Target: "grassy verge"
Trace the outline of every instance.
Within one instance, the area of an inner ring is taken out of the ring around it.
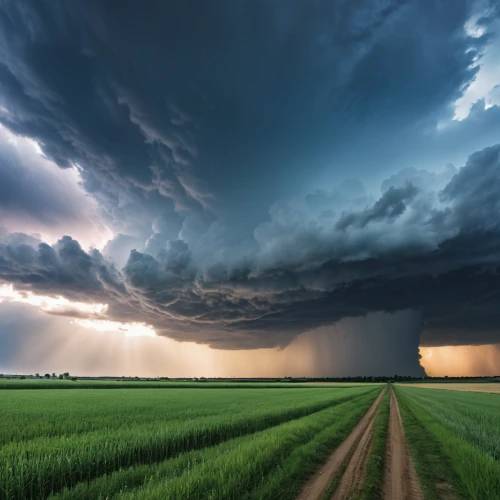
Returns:
[[[459,498],[474,500],[500,500],[500,463],[480,449],[466,441],[446,426],[425,407],[419,405],[412,400],[411,388],[406,389],[396,388],[397,393],[403,418],[403,423],[411,454],[414,459],[417,472],[421,480],[426,499],[439,499],[446,490],[446,485],[452,485]]]
[[[339,469],[332,478],[328,487],[324,492],[322,496],[321,500],[330,500],[339,486],[342,478],[346,470],[350,460],[354,452],[354,450],[359,440],[358,440],[349,453],[346,458],[346,459]]]

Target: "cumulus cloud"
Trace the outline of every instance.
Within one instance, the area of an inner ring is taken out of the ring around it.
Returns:
[[[88,253],[83,250],[77,241],[68,236],[64,236],[52,246],[42,242],[35,247],[30,245],[34,243],[32,238],[24,237],[24,242],[19,242],[20,237],[14,238],[8,234],[7,243],[0,243],[0,274],[2,281],[14,283],[19,290],[29,290],[45,295],[63,295],[71,300],[80,301],[95,301],[100,302],[111,299],[125,293],[125,289],[114,266],[106,261],[97,249],[92,250]]]

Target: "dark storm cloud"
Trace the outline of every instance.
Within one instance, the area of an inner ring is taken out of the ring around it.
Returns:
[[[497,216],[500,212],[500,199],[498,195],[498,189],[500,185],[499,147],[491,147],[471,155],[467,164],[451,181],[442,192],[441,196],[444,201],[451,201],[454,206],[454,217],[458,218],[463,226],[470,230],[477,229],[489,230],[498,228],[499,221]]]
[[[473,3],[463,0],[448,0],[438,11],[421,2],[391,0],[376,2],[357,0],[332,2],[230,2],[156,2],[143,6],[135,2],[87,2],[5,1],[0,15],[0,90],[5,111],[0,120],[15,132],[39,140],[45,153],[63,168],[76,162],[83,168],[84,186],[98,198],[110,219],[123,231],[142,226],[137,211],[150,221],[161,211],[161,198],[173,199],[177,212],[198,212],[214,206],[239,227],[250,227],[262,217],[269,205],[305,179],[304,165],[320,168],[343,161],[351,151],[370,147],[390,131],[395,142],[398,131],[416,133],[414,123],[434,122],[449,112],[449,107],[477,72],[471,65],[489,37],[465,37],[462,27],[471,14]],[[353,163],[369,164],[362,153]],[[281,181],[284,175],[292,177],[289,186]]]
[[[406,208],[406,204],[414,198],[418,191],[416,187],[408,183],[405,187],[397,188],[391,186],[375,204],[370,208],[358,213],[343,213],[336,227],[340,230],[345,230],[350,226],[357,226],[362,228],[371,222],[383,220],[393,220],[402,215]]]
[[[499,109],[477,102],[467,119],[437,131],[436,125],[453,117],[453,104],[478,73],[476,62],[492,35],[470,36],[463,30],[477,4],[464,0],[443,0],[439,9],[420,1],[286,1],[154,2],[110,1],[62,2],[40,1],[4,1],[0,10],[0,122],[17,134],[36,139],[46,156],[66,170],[77,163],[85,190],[95,198],[116,235],[102,251],[85,251],[69,236],[52,246],[7,235],[0,247],[0,279],[22,289],[84,301],[109,303],[108,318],[120,321],[144,321],[165,335],[231,349],[284,345],[302,331],[375,311],[422,310],[426,343],[450,339],[456,343],[496,341],[499,219],[498,146],[475,153],[458,173],[452,165],[440,174],[407,167],[414,157],[426,158],[428,149],[440,162],[445,150],[464,152],[465,143],[478,148],[498,141]],[[60,199],[33,187],[5,168],[2,201],[15,201],[25,212],[40,217],[71,211]],[[398,160],[405,168],[382,183],[382,195],[374,196],[356,179],[300,195],[327,169],[335,181],[348,174],[372,182],[388,174]],[[496,11],[477,21],[487,29]]]
[[[285,346],[297,335],[312,328],[335,323],[346,317],[360,317],[376,311],[393,312],[412,309],[421,311],[424,327],[423,342],[428,345],[497,342],[500,317],[497,306],[500,298],[500,226],[498,198],[491,194],[500,191],[500,149],[500,145],[473,154],[466,165],[455,173],[441,191],[434,192],[431,185],[424,187],[433,175],[422,171],[401,171],[385,184],[410,176],[421,186],[420,191],[408,184],[401,188],[388,187],[377,201],[357,213],[364,221],[338,227],[346,211],[334,211],[337,206],[357,200],[326,193],[307,196],[304,205],[313,211],[308,215],[313,218],[332,205],[325,224],[314,228],[315,240],[311,241],[311,222],[305,214],[285,204],[271,214],[270,224],[281,224],[273,244],[274,256],[269,260],[269,249],[263,252],[257,240],[255,253],[246,257],[204,265],[193,254],[185,240],[171,240],[157,257],[133,249],[126,265],[120,273],[96,251],[86,254],[75,241],[67,236],[51,247],[42,243],[37,249],[25,244],[0,246],[0,278],[22,288],[45,294],[59,294],[78,300],[110,303],[107,318],[122,321],[142,321],[152,324],[162,334],[181,340],[191,340],[229,349]],[[359,194],[359,190],[351,189],[351,195]],[[289,258],[295,250],[296,260]]]
[[[80,301],[92,301],[97,302],[106,301],[125,293],[125,289],[119,278],[119,274],[112,265],[107,262],[97,250],[93,250],[89,253],[84,252],[78,242],[67,235],[52,246],[42,242],[35,248],[28,243],[34,243],[25,237],[26,243],[19,243],[20,236],[14,238],[10,237],[6,238],[9,243],[0,243],[0,277],[2,281],[14,283],[19,290],[32,290],[44,295],[63,295],[71,300]]]

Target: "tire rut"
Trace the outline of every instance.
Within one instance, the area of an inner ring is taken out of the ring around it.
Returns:
[[[348,464],[337,491],[341,489],[349,494],[354,486],[364,479],[364,472],[366,472],[366,463],[373,434],[374,421],[386,391],[385,388],[380,394],[367,412],[349,435],[330,456],[327,461],[316,474],[312,476],[306,484],[296,500],[320,500],[328,489],[334,476],[340,471],[348,460]],[[332,498],[337,499],[350,498],[347,496],[336,496]]]
[[[356,495],[360,490],[366,477],[367,463],[369,457],[374,433],[375,419],[378,409],[373,416],[361,438],[356,446],[338,486],[331,500],[348,500]]]

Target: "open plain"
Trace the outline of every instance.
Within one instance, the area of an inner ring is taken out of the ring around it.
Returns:
[[[324,386],[284,384],[211,384],[201,388],[199,384],[183,387],[168,384],[132,389],[119,387],[58,390],[53,389],[0,389],[0,496],[1,500],[42,499],[251,499],[348,500],[500,499],[500,396],[493,394],[438,389],[434,383],[430,389],[423,385],[369,384]]]

